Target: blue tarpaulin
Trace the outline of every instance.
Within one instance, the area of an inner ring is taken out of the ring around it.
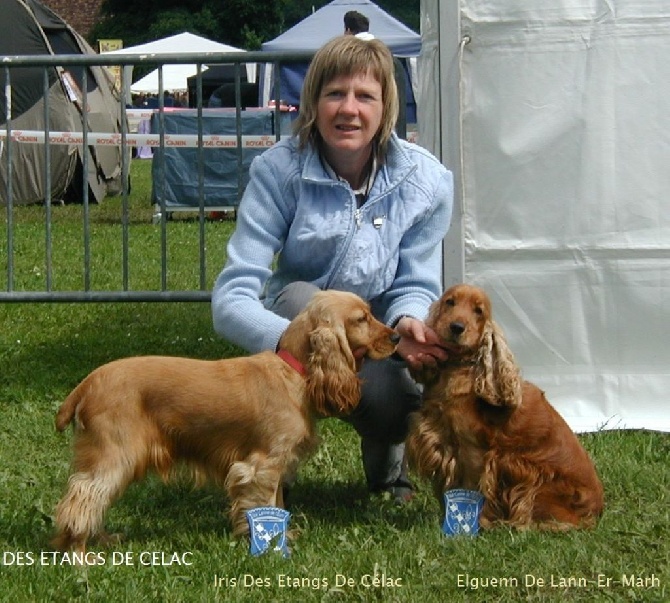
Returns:
[[[188,206],[199,207],[199,149],[195,147],[165,147],[164,151],[155,147],[152,168],[152,203],[160,203],[163,198],[166,206]],[[242,192],[248,181],[248,172],[252,159],[266,148],[206,148],[202,151],[204,180],[204,207],[237,207]],[[202,111],[202,135],[237,135],[235,110],[213,109]],[[274,112],[270,110],[241,111],[241,135],[275,135]],[[165,134],[198,134],[197,109],[165,112],[163,116]],[[155,112],[151,119],[151,132],[157,134],[160,127],[160,116]],[[282,115],[287,121],[285,129],[288,133],[289,117]],[[165,177],[163,180],[163,153],[165,166]],[[241,153],[241,166],[238,158]]]

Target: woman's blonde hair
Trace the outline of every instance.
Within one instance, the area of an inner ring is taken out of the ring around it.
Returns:
[[[294,132],[299,140],[299,145],[302,149],[310,142],[318,148],[323,144],[316,125],[318,103],[323,88],[335,78],[369,72],[381,85],[383,108],[381,125],[373,140],[376,151],[377,161],[383,163],[388,143],[396,123],[399,108],[393,57],[387,46],[377,39],[363,40],[351,35],[342,35],[333,39],[320,48],[314,56],[306,74],[302,89],[299,115],[294,124]]]

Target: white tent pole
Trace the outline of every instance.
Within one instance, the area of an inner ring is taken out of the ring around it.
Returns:
[[[454,206],[451,226],[443,244],[443,282],[446,287],[465,280],[463,216],[464,193],[462,180],[461,109],[461,89],[462,85],[461,60],[463,45],[462,40],[459,2],[442,2],[434,3],[429,0],[422,0],[422,10],[437,11],[437,29],[440,77],[437,89],[437,114],[443,123],[438,129],[440,133],[434,151],[445,165],[451,170],[454,176]]]

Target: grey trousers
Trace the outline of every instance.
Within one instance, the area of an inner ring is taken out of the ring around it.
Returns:
[[[361,400],[356,410],[344,420],[351,424],[361,437],[361,447],[363,466],[368,486],[373,491],[381,490],[399,480],[407,481],[404,453],[404,442],[407,432],[407,421],[409,413],[420,406],[421,394],[406,368],[396,360],[368,360],[364,362],[360,375],[363,382]],[[270,310],[285,318],[292,319],[301,311],[318,288],[310,283],[299,281],[286,286],[280,293]]]

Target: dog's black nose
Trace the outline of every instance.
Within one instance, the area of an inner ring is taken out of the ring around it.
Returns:
[[[460,336],[465,330],[465,326],[463,323],[459,322],[454,322],[450,323],[449,328],[452,334],[456,336]]]
[[[390,339],[393,344],[398,344],[401,338],[401,336],[397,333],[395,332],[390,335]]]

